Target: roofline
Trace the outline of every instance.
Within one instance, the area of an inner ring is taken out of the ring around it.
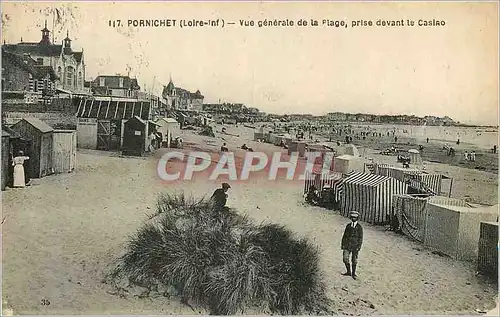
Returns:
[[[56,133],[64,133],[75,132],[78,130],[64,129],[54,129],[53,132]]]

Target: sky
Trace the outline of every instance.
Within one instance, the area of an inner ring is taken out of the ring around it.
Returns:
[[[68,31],[75,49],[84,49],[87,79],[100,75],[130,74],[137,77],[142,88],[159,94],[172,76],[175,85],[193,91],[200,90],[205,97],[205,103],[224,102],[238,102],[271,113],[308,113],[318,115],[336,111],[356,113],[428,115],[447,116],[464,123],[498,125],[498,3],[490,3],[275,3],[250,2],[242,3],[201,3],[130,2],[12,3],[2,1],[2,42],[39,41],[45,18],[50,30],[54,30],[55,41],[60,43]],[[352,27],[352,21],[371,20],[374,24],[379,20],[445,20],[445,27]],[[261,21],[266,19],[319,21],[319,26],[269,27],[242,27],[239,20]],[[237,24],[214,28],[178,28],[180,20],[205,20],[218,18]],[[127,27],[127,21],[136,19],[176,19],[177,27],[165,28],[143,27]],[[323,19],[346,21],[348,28],[323,26]],[[119,20],[126,25],[119,27],[109,27],[109,20]],[[59,10],[61,21],[54,23],[54,8]]]

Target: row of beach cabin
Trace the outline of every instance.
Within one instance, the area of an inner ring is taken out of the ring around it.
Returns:
[[[334,171],[314,170],[306,176],[304,194],[314,185],[320,192],[326,189],[332,191],[332,197],[341,214],[348,217],[350,211],[355,210],[360,213],[360,220],[377,225],[398,225],[396,229],[412,239],[419,242],[432,249],[459,260],[477,261],[479,272],[497,277],[498,263],[498,205],[488,206],[468,203],[459,199],[451,198],[452,180],[443,175],[427,173],[421,170],[378,164],[368,164],[372,166],[361,171],[351,170],[339,172],[334,165]],[[449,186],[444,193],[443,180],[449,180]]]
[[[287,144],[289,156],[294,152],[304,159],[308,151],[315,152],[329,150],[334,151],[334,158],[328,168],[323,169],[322,162],[306,175],[304,186],[304,195],[313,186],[329,200],[327,205],[340,211],[343,216],[348,217],[350,211],[355,210],[360,213],[360,220],[376,225],[397,225],[396,230],[434,250],[459,260],[475,261],[479,272],[497,279],[498,275],[498,205],[490,206],[471,204],[459,199],[452,198],[453,179],[438,173],[428,173],[422,167],[423,163],[418,150],[408,151],[413,167],[404,167],[375,163],[362,157],[356,147],[351,144],[337,145],[328,143],[318,144],[309,144],[292,138],[289,134],[265,133],[255,132],[254,139],[276,145]]]
[[[148,137],[153,133],[160,133],[163,139],[167,142],[166,146],[170,148],[170,141],[179,134],[180,128],[179,124],[175,119],[169,118],[161,118],[156,121],[150,120],[152,108],[150,102],[131,99],[115,99],[107,97],[100,97],[96,98],[85,98],[75,99],[75,105],[77,109],[77,123],[78,145],[79,148],[113,151],[122,150],[124,155],[128,155],[141,156],[147,151],[149,146]]]
[[[22,119],[11,127],[2,126],[2,180],[1,185],[3,191],[12,178],[12,158],[18,155],[19,151],[23,151],[25,155],[30,157],[25,166],[27,174],[30,178],[39,178],[56,173],[65,173],[73,171],[76,167],[76,158],[77,138],[75,130],[61,130],[55,129],[39,119],[30,117]]]
[[[65,130],[55,129],[38,118],[26,117],[10,126],[2,125],[2,191],[12,180],[12,157],[16,157],[21,149],[30,159],[25,163],[26,177],[31,178],[40,178],[50,174],[72,172],[76,167],[76,148],[112,151],[121,151],[123,155],[141,156],[148,151],[150,144],[150,135],[154,134],[157,139],[160,134],[165,147],[170,147],[170,143],[180,132],[179,123],[173,118],[161,118],[156,121],[148,120],[151,116],[151,102],[131,99],[115,99],[107,97],[97,98],[74,98],[76,113],[76,130]]]

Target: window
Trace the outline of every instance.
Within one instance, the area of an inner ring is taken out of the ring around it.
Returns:
[[[82,72],[80,72],[82,71],[78,72],[78,86],[82,86],[83,81],[82,78]]]
[[[60,66],[59,66],[57,70],[57,76],[60,78],[58,79],[62,81],[62,70]]]
[[[100,80],[100,84],[98,85],[102,87],[105,86],[105,78],[101,77],[99,78]]]
[[[119,87],[122,88],[123,88],[124,83],[124,79],[123,78],[119,78]]]
[[[73,67],[69,66],[67,67],[66,68],[66,85],[69,86],[73,86],[74,72],[74,71]]]
[[[28,91],[34,91],[35,87],[35,83],[33,77],[31,73],[29,73],[29,80]]]
[[[37,58],[37,64],[39,65],[43,65],[43,58]]]

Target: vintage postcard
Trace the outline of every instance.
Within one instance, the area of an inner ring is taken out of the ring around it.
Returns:
[[[2,315],[498,315],[498,142],[499,2],[249,2],[83,1],[59,2],[2,1],[1,176]]]

